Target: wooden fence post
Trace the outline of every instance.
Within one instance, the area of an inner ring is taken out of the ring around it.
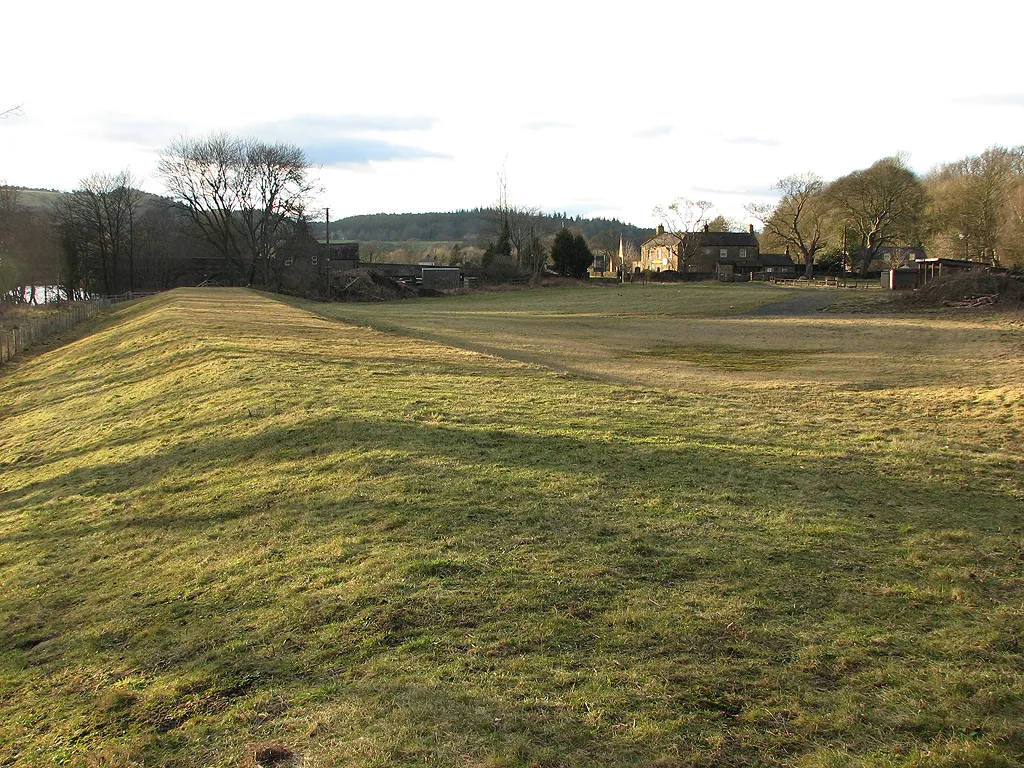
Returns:
[[[55,333],[72,327],[97,314],[103,309],[109,306],[109,302],[100,300],[73,301],[70,306],[62,308],[52,313],[27,320],[17,328],[9,329],[0,328],[0,365],[11,361],[14,356],[37,344],[41,343]]]

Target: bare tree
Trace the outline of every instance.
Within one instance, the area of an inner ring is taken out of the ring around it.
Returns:
[[[17,303],[36,303],[41,297],[44,301],[49,295],[46,287],[56,285],[59,279],[59,261],[54,242],[52,221],[48,215],[22,203],[22,192],[19,188],[0,183],[0,299]]]
[[[495,233],[483,256],[485,270],[496,262],[507,262],[513,270],[517,268],[527,275],[534,276],[542,272],[547,261],[548,251],[544,246],[541,233],[539,209],[512,205],[509,200],[507,178],[504,169],[498,174],[498,198],[494,208]]]
[[[384,252],[381,246],[377,241],[361,244],[359,257],[361,262],[372,263],[381,259]]]
[[[314,186],[307,177],[309,165],[302,150],[296,146],[285,144],[267,144],[250,139],[246,142],[245,157],[246,161],[236,176],[243,236],[252,260],[248,282],[252,283],[257,267],[262,268],[264,285],[269,287],[276,248],[292,233],[287,225],[290,220],[303,218],[306,204],[314,192]]]
[[[621,270],[621,279],[626,280],[628,274],[632,269],[640,261],[640,249],[636,242],[630,239],[620,236],[619,243],[619,247],[613,265],[616,271]]]
[[[713,209],[713,205],[710,201],[700,200],[695,201],[684,198],[677,198],[666,207],[658,206],[653,211],[655,217],[660,219],[666,230],[679,234],[703,231],[705,225],[710,223],[713,218],[709,215]]]
[[[286,144],[268,144],[256,139],[245,139],[219,133],[202,138],[178,137],[160,153],[157,172],[173,198],[183,204],[195,236],[210,244],[232,267],[238,280],[251,285],[259,271],[265,284],[269,284],[272,272],[270,262],[286,231],[283,225],[286,220],[302,213],[316,190],[308,175],[311,166],[300,148]]]
[[[126,287],[129,291],[134,290],[135,261],[133,231],[141,194],[135,186],[136,180],[128,170],[114,174],[97,173],[83,179],[75,190],[59,199],[54,210],[65,244],[71,246],[70,237],[75,240],[73,249],[80,264],[87,272],[98,272],[105,294],[114,294]],[[122,279],[121,274],[125,261],[129,270],[127,282]]]
[[[144,285],[148,289],[166,290],[174,286],[181,277],[193,271],[199,244],[190,241],[183,230],[182,221],[183,214],[179,206],[164,204],[152,204],[140,208],[133,224],[131,249],[133,253],[134,271],[134,289]]]
[[[1024,146],[1006,148],[995,146],[980,154],[942,165],[928,174],[925,180],[927,199],[927,222],[929,230],[929,249],[937,254],[966,258],[979,257],[992,260],[1008,249],[1012,250],[1009,226],[1012,221],[1012,199],[1016,190],[1024,180]]]
[[[1003,210],[1000,245],[1000,261],[1020,267],[1024,267],[1024,181],[1019,181],[1011,191]]]
[[[22,115],[23,113],[21,109],[23,105],[18,105],[7,109],[0,112],[0,119],[8,119],[9,117]]]
[[[700,251],[703,242],[702,235],[706,228],[710,226],[713,204],[705,200],[694,201],[684,198],[677,198],[666,207],[658,206],[652,211],[655,218],[660,220],[666,231],[678,238],[678,268],[680,272],[687,273],[692,260]]]
[[[159,154],[157,174],[164,182],[172,198],[182,203],[195,236],[209,243],[233,268],[239,281],[249,272],[234,214],[240,208],[234,176],[243,163],[243,143],[223,132],[202,138],[177,137]]]
[[[620,235],[615,229],[606,228],[588,238],[588,244],[595,255],[600,255],[604,270],[614,273],[618,269],[617,259],[620,241]]]
[[[777,204],[750,204],[745,207],[748,213],[761,222],[765,237],[799,253],[804,260],[806,277],[812,277],[815,255],[826,246],[834,208],[824,193],[826,186],[821,178],[811,172],[789,176],[778,181],[774,187],[781,193],[781,198]]]
[[[878,161],[868,168],[856,171],[838,179],[830,185],[828,195],[835,207],[837,224],[850,227],[860,241],[858,248],[861,274],[865,276],[871,263],[885,245],[918,244],[924,201],[923,185],[902,156],[892,156]]]
[[[21,210],[19,189],[0,183],[0,294],[6,294],[14,288],[18,282],[19,270],[15,258],[15,234],[18,216]]]
[[[12,251],[13,239],[16,219],[21,209],[20,201],[21,197],[20,190],[5,183],[0,183],[0,254]]]

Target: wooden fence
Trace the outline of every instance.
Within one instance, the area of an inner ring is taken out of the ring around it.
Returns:
[[[101,310],[110,306],[109,300],[104,299],[64,304],[58,308],[34,315],[19,314],[15,323],[5,322],[0,317],[0,365],[4,364],[33,345],[42,342],[55,333],[71,327],[95,315]],[[9,324],[14,327],[4,327]]]
[[[800,287],[829,288],[841,288],[871,290],[881,290],[881,283],[879,279],[865,279],[861,278],[828,276],[828,277],[810,279],[804,278],[788,279],[776,278],[771,281],[775,284],[780,285]]]
[[[160,292],[155,291],[150,292],[128,292],[121,294],[105,296],[106,300],[112,303],[117,303],[155,296]]]

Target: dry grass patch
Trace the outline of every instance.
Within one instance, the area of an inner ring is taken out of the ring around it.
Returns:
[[[814,354],[817,350],[773,349],[741,347],[725,344],[718,345],[656,345],[642,352],[635,353],[635,357],[649,356],[683,361],[701,366],[730,371],[756,370],[771,371],[794,367],[800,363],[803,355]]]
[[[660,286],[625,296],[610,315],[589,304],[567,324],[559,290],[527,293],[519,313],[501,296],[406,303],[381,315],[400,334],[340,323],[241,290],[177,291],[115,312],[88,337],[12,367],[0,385],[0,764],[234,766],[259,762],[256,748],[281,747],[301,765],[924,765],[1013,765],[1024,752],[1019,641],[1023,633],[1020,328],[998,321],[830,316],[818,328],[797,319],[734,318],[726,292],[693,293],[708,311],[680,318],[644,304]],[[676,343],[751,347],[751,339],[773,336],[772,350],[818,349],[789,369],[728,371],[670,359],[620,356],[638,322]],[[594,325],[591,363],[571,345],[574,331]],[[519,335],[552,367],[522,362]],[[935,354],[903,361],[926,338]]]

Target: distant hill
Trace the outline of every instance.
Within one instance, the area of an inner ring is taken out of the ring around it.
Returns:
[[[17,187],[13,187],[18,192],[18,203],[26,208],[34,209],[43,208],[49,208],[55,201],[61,197],[64,193],[56,190],[38,189],[33,189]]]
[[[420,242],[424,241],[473,243],[491,236],[494,232],[495,210],[486,208],[450,212],[387,214],[383,213],[348,217],[331,222],[331,239],[365,242]],[[642,241],[652,234],[653,230],[640,228],[615,219],[570,217],[565,214],[554,213],[537,216],[537,225],[543,235],[553,234],[564,225],[580,231],[589,237],[612,231],[616,237],[620,234],[635,241]],[[314,235],[323,238],[324,224],[311,224]]]
[[[495,230],[495,210],[488,207],[450,212],[411,213],[394,214],[386,213],[352,216],[331,222],[331,239],[395,244],[414,243],[421,247],[426,242],[475,244],[492,236]],[[590,239],[603,234],[603,240],[616,242],[619,234],[636,242],[641,242],[653,234],[653,230],[641,228],[615,219],[571,217],[563,213],[540,214],[535,221],[542,235],[552,235],[564,226],[580,231]],[[15,187],[19,193],[19,204],[30,209],[47,209],[66,192]],[[310,222],[310,230],[314,237],[324,240],[325,230],[323,222]],[[170,203],[169,199],[144,192],[144,205],[156,203]]]
[[[47,189],[24,188],[15,186],[13,189],[17,190],[18,198],[18,204],[24,208],[31,210],[49,210],[55,202],[67,193],[62,191]],[[143,191],[142,196],[142,207],[155,204],[168,204],[172,201],[167,198]]]

